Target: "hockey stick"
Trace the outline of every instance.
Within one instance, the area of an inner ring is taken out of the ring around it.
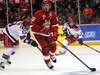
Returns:
[[[84,45],[92,49],[93,50],[94,50],[99,53],[100,53],[100,51],[97,50],[83,43],[83,45]],[[73,39],[76,41],[78,41],[76,39],[72,38]]]
[[[42,54],[44,55],[41,49],[37,46],[37,47]]]
[[[88,66],[80,59],[72,52],[67,48],[60,42],[57,40],[58,44],[59,43],[67,50],[74,56],[81,62],[89,69],[93,72],[94,71],[96,71],[96,68],[91,68]]]
[[[84,45],[92,49],[93,50],[94,50],[99,53],[100,53],[100,51],[97,50],[83,43]]]
[[[74,56],[82,63],[89,69],[92,71],[90,72],[96,71],[96,68],[91,68],[88,66],[80,59],[72,52],[67,48],[60,42],[57,40],[55,40],[59,43],[68,51]],[[53,36],[49,33],[52,38]]]
[[[47,50],[44,54],[41,49],[37,46],[37,47],[42,54],[45,55],[51,50]]]

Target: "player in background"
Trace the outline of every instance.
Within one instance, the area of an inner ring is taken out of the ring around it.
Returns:
[[[11,55],[14,55],[19,48],[19,38],[21,38],[21,41],[25,43],[29,44],[33,46],[38,46],[34,40],[30,39],[30,28],[31,30],[30,26],[31,20],[30,18],[26,18],[24,21],[20,21],[14,22],[10,24],[6,25],[5,29],[3,31],[3,37],[4,43],[4,47],[6,47],[6,49],[3,54],[2,57],[1,64],[0,62],[0,67],[1,69],[5,69],[5,64],[7,63],[9,66],[11,63],[10,59]]]
[[[35,12],[34,16],[32,18],[33,27],[31,29],[35,40],[39,46],[42,50],[43,54],[43,57],[44,61],[49,68],[50,69],[52,69],[54,67],[51,63],[51,59],[54,63],[56,62],[56,58],[54,56],[56,49],[56,44],[55,40],[56,41],[58,37],[58,33],[57,33],[59,25],[59,21],[58,21],[56,13],[50,10],[50,4],[49,0],[43,0],[42,3],[41,7],[42,5],[42,10],[37,10],[39,11]],[[53,33],[53,37],[51,37],[48,33],[48,32]]]
[[[81,44],[82,46],[83,42],[83,34],[80,28],[78,28],[80,27],[75,24],[73,19],[69,19],[69,22],[66,22],[63,27],[63,31],[65,36],[66,36],[65,41],[64,39],[63,44],[66,48],[69,44],[75,43],[77,39],[80,45]],[[66,51],[66,50],[62,45],[60,49],[56,54],[55,52],[56,57],[57,55],[61,55],[67,52]],[[73,38],[74,38],[74,39],[73,40]]]

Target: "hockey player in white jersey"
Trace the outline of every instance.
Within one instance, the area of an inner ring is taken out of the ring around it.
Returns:
[[[69,19],[69,22],[66,22],[63,27],[63,31],[65,36],[66,36],[65,41],[64,39],[63,44],[66,48],[69,44],[75,43],[77,39],[77,41],[80,42],[78,43],[82,45],[83,43],[83,34],[80,28],[79,29],[79,25],[78,27],[75,23],[74,25],[74,20],[73,19]],[[61,55],[66,53],[66,50],[62,45],[60,49],[57,53],[54,54],[57,55]]]
[[[30,39],[30,28],[31,30],[30,26],[31,22],[30,24],[31,20],[30,18],[26,18],[24,21],[20,21],[14,22],[10,24],[6,25],[5,29],[3,31],[3,37],[4,43],[4,47],[6,47],[6,49],[3,54],[2,57],[0,65],[0,69],[5,69],[5,64],[7,63],[9,66],[11,63],[10,59],[11,55],[15,54],[16,52],[19,48],[19,38],[21,38],[21,41],[25,43],[29,44],[33,46],[37,46],[36,42],[32,39]]]

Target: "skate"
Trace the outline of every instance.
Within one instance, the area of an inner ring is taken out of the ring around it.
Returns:
[[[51,56],[50,58],[55,64],[57,62],[56,58],[53,56]]]
[[[54,66],[50,63],[52,62],[50,62],[45,65],[47,65],[49,69],[53,69]]]
[[[54,54],[57,56],[62,55],[66,53],[66,51],[62,52],[60,51]]]
[[[0,65],[0,70],[1,70],[5,69],[4,62],[1,62]]]
[[[11,61],[7,60],[6,64],[9,66],[10,64],[11,66]]]

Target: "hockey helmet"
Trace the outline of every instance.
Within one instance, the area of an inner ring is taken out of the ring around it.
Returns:
[[[27,18],[24,20],[25,24],[30,25],[31,23],[31,19],[29,18]]]
[[[70,20],[69,18],[69,22],[74,22],[74,19],[71,18]]]
[[[50,1],[48,0],[43,0],[42,3],[43,4],[50,4]]]

